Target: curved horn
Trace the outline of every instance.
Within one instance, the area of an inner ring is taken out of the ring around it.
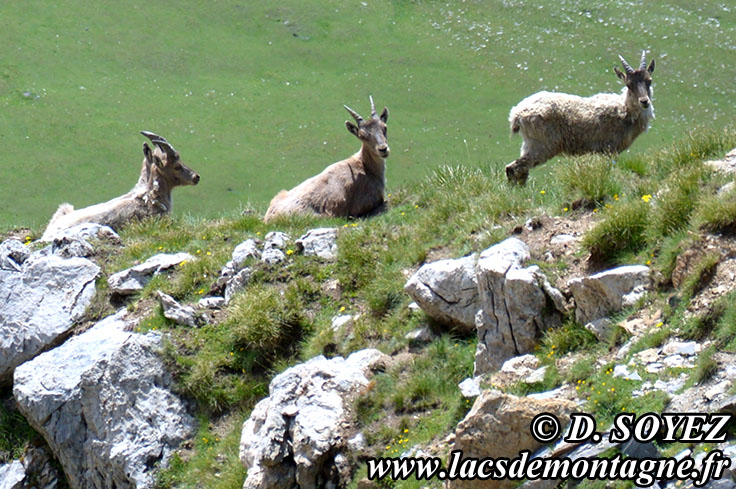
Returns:
[[[642,51],[642,55],[640,65],[639,70],[644,70],[646,67],[646,51]]]
[[[149,131],[141,131],[141,134],[150,139],[152,143],[168,154],[175,155],[176,151],[172,145],[164,138],[156,134]]]
[[[153,142],[155,142],[155,140],[164,140],[165,142],[165,139],[158,135],[149,131],[141,131],[140,133],[151,140]]]
[[[369,95],[369,98],[371,106],[371,117],[376,119],[377,115],[373,99],[371,95]]]
[[[620,54],[619,57],[619,58],[627,74],[633,73],[635,71],[626,61]]]
[[[363,119],[359,114],[352,109],[346,105],[344,105],[345,109],[350,113],[357,123],[362,123]]]

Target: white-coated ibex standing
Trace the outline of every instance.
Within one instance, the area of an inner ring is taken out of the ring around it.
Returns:
[[[319,174],[306,180],[289,191],[283,190],[273,198],[263,220],[269,221],[280,215],[297,213],[306,214],[315,214],[336,217],[358,217],[376,214],[385,206],[385,160],[389,155],[389,147],[387,143],[387,128],[388,110],[385,106],[379,117],[376,111],[372,97],[370,97],[371,109],[371,119],[365,120],[357,112],[347,106],[344,106],[356,122],[345,121],[347,129],[361,141],[362,145],[360,151],[350,157],[329,166]]]
[[[591,153],[615,154],[627,149],[640,134],[647,130],[649,122],[654,116],[652,101],[651,74],[656,66],[653,59],[647,69],[646,52],[642,52],[640,67],[635,70],[619,55],[625,73],[614,67],[615,74],[626,84],[622,94],[602,93],[585,98],[564,93],[540,92],[528,97],[511,109],[509,119],[512,133],[521,133],[523,140],[520,157],[505,167],[508,181],[525,184],[530,169],[541,164],[559,154],[576,155]]]
[[[182,163],[179,154],[166,139],[148,131],[144,131],[140,133],[149,138],[154,146],[153,151],[146,141],[143,145],[144,158],[138,182],[128,193],[103,203],[76,210],[69,204],[61,204],[49,223],[41,239],[48,242],[60,231],[85,222],[92,222],[109,226],[116,230],[131,220],[157,215],[170,213],[172,208],[171,192],[174,187],[186,185],[196,185],[201,178],[198,174]]]

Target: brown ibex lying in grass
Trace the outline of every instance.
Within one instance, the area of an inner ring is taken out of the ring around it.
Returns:
[[[627,149],[640,134],[647,130],[649,122],[654,116],[652,102],[651,75],[655,66],[654,60],[646,67],[646,53],[642,52],[640,67],[636,71],[619,55],[625,74],[614,67],[615,74],[623,80],[626,86],[622,94],[602,93],[585,98],[563,93],[539,92],[526,98],[510,110],[509,120],[512,133],[521,133],[523,140],[520,157],[505,167],[508,181],[525,184],[530,169],[541,164],[559,154],[576,155],[591,153],[615,154]]]
[[[103,203],[76,210],[69,203],[61,204],[49,223],[41,239],[48,242],[60,231],[85,222],[92,222],[109,226],[116,230],[131,220],[157,215],[170,213],[172,206],[171,192],[174,187],[186,185],[196,185],[200,179],[199,175],[181,162],[180,155],[166,139],[151,132],[141,131],[142,134],[150,139],[154,146],[153,151],[146,141],[143,145],[144,158],[138,182],[128,193]]]
[[[356,122],[345,121],[348,131],[361,141],[362,147],[357,153],[346,159],[333,164],[317,175],[306,180],[289,191],[283,190],[273,198],[263,220],[268,222],[280,215],[296,213],[324,215],[334,217],[360,217],[377,213],[384,207],[385,171],[385,160],[389,155],[389,149],[386,138],[387,130],[388,109],[384,108],[378,116],[371,96],[371,119],[365,120],[350,107],[344,106]]]

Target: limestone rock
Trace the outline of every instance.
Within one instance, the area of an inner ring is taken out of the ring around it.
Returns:
[[[645,266],[634,265],[630,266],[623,266],[586,277],[570,280],[568,284],[574,298],[576,319],[580,324],[586,324],[608,316],[636,303],[651,287],[650,269]]]
[[[274,247],[270,248],[265,248],[263,252],[261,257],[261,261],[265,263],[270,265],[274,265],[282,262],[286,259],[286,255],[281,249]]]
[[[283,250],[286,246],[291,240],[290,236],[282,232],[274,231],[268,233],[265,237],[264,250],[272,248]]]
[[[23,465],[20,460],[15,460],[9,463],[0,465],[0,489],[23,489],[24,484],[23,483],[26,477],[25,467]]]
[[[178,324],[194,327],[198,327],[201,320],[198,317],[195,310],[190,306],[184,306],[179,303],[171,296],[160,291],[157,291],[158,295],[163,311],[164,317],[173,321]]]
[[[83,316],[95,293],[95,281],[101,269],[92,262],[83,258],[66,259],[40,251],[28,255],[14,243],[5,242],[0,247],[0,298],[0,383],[7,383],[10,379],[14,368],[33,357],[69,331],[76,321]]]
[[[346,359],[339,357],[328,360],[321,356],[287,370],[273,379],[269,387],[269,397],[259,402],[243,426],[240,448],[240,458],[249,470],[243,489],[315,489],[327,487],[340,487],[346,483],[345,453],[350,435],[350,407],[356,395],[367,386],[369,371],[388,359],[377,350],[369,349],[354,353]]]
[[[559,325],[561,321],[560,310],[564,305],[562,294],[550,285],[537,266],[523,268],[522,263],[530,258],[529,247],[517,238],[510,238],[489,248],[481,254],[476,267],[476,274],[481,308],[475,319],[478,337],[475,366],[475,375],[493,372],[499,368],[506,359],[532,351],[543,331],[550,327]]]
[[[66,258],[75,257],[90,257],[94,253],[94,249],[90,242],[91,239],[103,239],[119,246],[122,242],[119,236],[112,228],[96,223],[82,223],[70,228],[60,230],[47,241],[52,241],[51,252]]]
[[[530,430],[531,421],[538,413],[550,413],[556,415],[563,426],[569,419],[569,414],[577,410],[576,404],[571,401],[559,399],[536,400],[528,397],[518,397],[495,390],[485,390],[475,401],[471,410],[458,425],[455,432],[455,441],[454,450],[463,450],[463,457],[491,458],[506,457],[511,458],[518,457],[521,450],[535,451],[543,445],[532,437]],[[514,487],[517,483],[507,480],[494,481],[466,480],[457,480],[449,483],[449,489],[489,489]]]
[[[201,298],[198,302],[198,307],[206,309],[220,309],[225,306],[225,299],[222,297],[218,297],[207,297]]]
[[[429,326],[423,326],[423,327],[413,330],[406,334],[405,337],[411,345],[419,345],[428,343],[432,341],[435,336]]]
[[[705,161],[703,165],[709,166],[715,170],[722,172],[726,174],[732,174],[736,173],[736,148],[725,155],[723,159],[719,160],[713,160]]]
[[[480,307],[475,268],[477,254],[458,259],[445,259],[423,265],[407,282],[404,289],[412,298],[430,317],[439,322],[459,329],[466,332],[471,332],[475,330],[475,317]]]
[[[166,464],[172,450],[193,433],[195,423],[182,402],[171,392],[172,378],[166,371],[160,357],[161,335],[154,333],[142,335],[127,331],[123,311],[107,318],[82,334],[20,366],[15,371],[13,393],[19,408],[31,425],[43,436],[61,464],[72,489],[112,487],[146,489],[154,487],[156,466]]]
[[[108,226],[102,225],[98,223],[88,222],[79,224],[69,228],[59,230],[51,236],[44,234],[41,241],[53,242],[58,240],[61,241],[65,240],[70,241],[80,240],[86,242],[93,238],[100,239],[106,239],[116,244],[120,244],[121,240],[119,236],[113,229]]]
[[[182,253],[168,254],[163,253],[152,256],[144,262],[140,264],[112,275],[108,279],[108,283],[112,292],[123,295],[133,294],[143,289],[153,276],[182,263],[194,259],[194,257],[188,253],[180,252]]]
[[[237,245],[232,254],[232,266],[235,271],[242,269],[247,261],[251,259],[257,260],[261,258],[261,253],[258,249],[258,244],[256,240],[252,239],[248,239]]]
[[[20,271],[22,265],[31,254],[31,250],[19,240],[15,239],[9,239],[0,243],[0,270]]]
[[[53,463],[50,455],[46,449],[41,446],[37,447],[29,446],[24,452],[20,460],[15,460],[6,464],[0,464],[0,489],[57,489],[58,481],[63,477],[59,472]]]
[[[334,260],[337,256],[337,228],[316,228],[309,231],[295,242],[298,251],[302,251],[305,256],[315,256],[327,260]]]
[[[471,378],[467,378],[458,384],[461,394],[465,398],[473,398],[478,396],[481,394],[480,377],[473,377]]]
[[[248,239],[236,246],[232,253],[232,259],[226,263],[220,273],[220,275],[209,291],[213,294],[224,296],[228,285],[233,278],[241,271],[245,268],[245,264],[250,260],[261,260],[261,253],[258,248],[258,241],[252,239]],[[234,290],[240,285],[245,285],[245,282],[234,284],[230,295],[241,289]],[[237,280],[241,281],[246,276],[244,275]]]
[[[250,282],[252,275],[252,271],[250,267],[245,267],[236,273],[233,277],[229,279],[225,287],[224,296],[225,302],[227,305],[235,294],[245,289]]]

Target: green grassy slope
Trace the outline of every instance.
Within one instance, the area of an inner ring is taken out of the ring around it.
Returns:
[[[0,139],[0,227],[43,225],[62,200],[81,206],[105,200],[132,188],[139,168],[143,128],[166,136],[203,177],[199,187],[175,190],[175,212],[213,217],[250,202],[261,210],[280,188],[288,188],[358,149],[357,141],[345,131],[343,102],[365,114],[368,94],[390,109],[388,178],[390,188],[419,180],[438,165],[481,162],[500,167],[517,156],[520,140],[508,138],[507,115],[511,105],[540,89],[569,91],[583,95],[620,89],[612,70],[619,52],[635,64],[642,48],[656,56],[656,121],[631,150],[636,154],[672,141],[694,124],[720,127],[734,119],[732,69],[736,56],[736,20],[717,2],[701,2],[696,6],[677,0],[636,7],[620,2],[593,2],[584,9],[572,1],[523,2],[518,0],[453,2],[368,0],[355,2],[286,0],[278,2],[142,2],[125,0],[100,4],[76,1],[49,2],[3,2],[0,6]]]

